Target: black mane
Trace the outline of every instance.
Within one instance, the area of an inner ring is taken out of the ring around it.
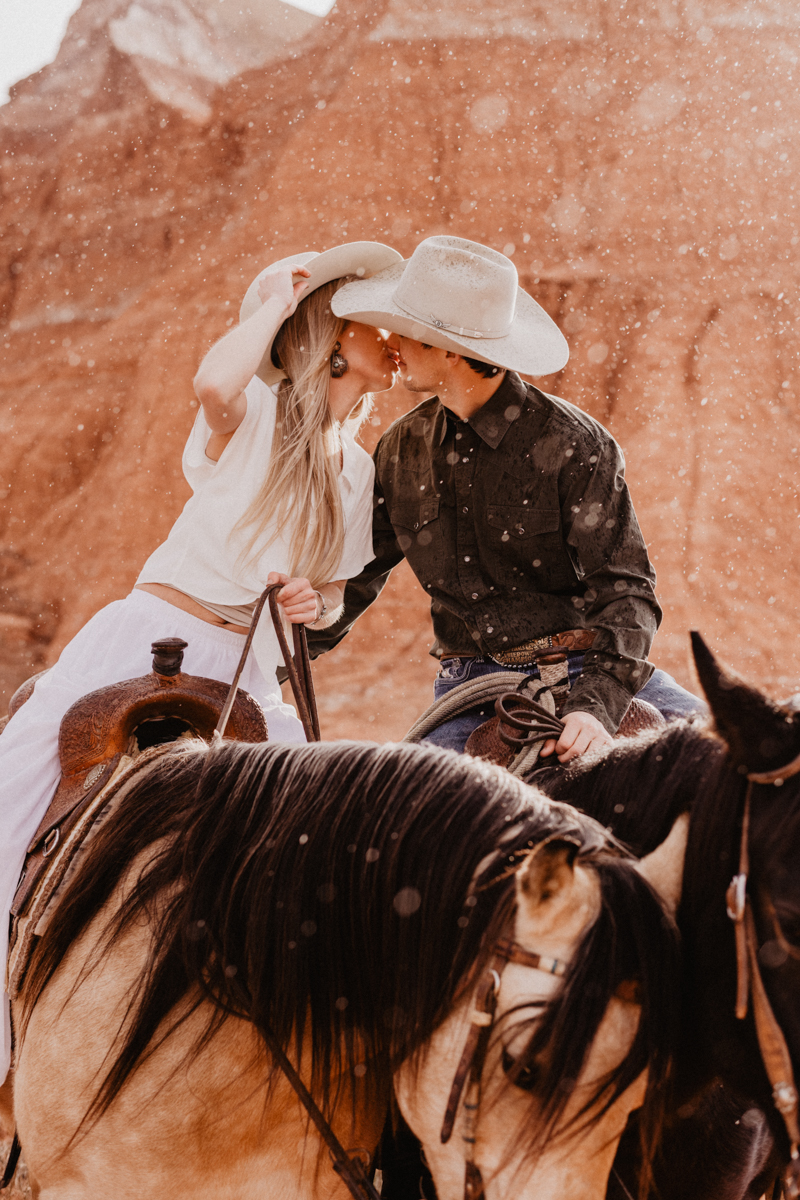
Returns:
[[[575,1079],[615,987],[624,979],[640,979],[644,1010],[633,1052],[598,1092],[608,1106],[645,1067],[650,1067],[649,1131],[658,1124],[670,1062],[677,967],[675,936],[651,890],[601,826],[568,806],[553,802],[499,769],[433,747],[339,742],[304,746],[193,743],[161,758],[133,786],[117,818],[100,832],[33,956],[22,999],[27,1015],[79,934],[106,904],[131,863],[151,846],[154,853],[102,936],[105,953],[144,910],[152,923],[152,956],[130,1001],[128,1031],[84,1121],[98,1120],[138,1065],[175,1027],[174,1007],[183,999],[181,1021],[208,999],[214,1004],[203,1045],[232,1011],[268,1027],[285,1049],[298,1029],[309,1031],[312,1085],[317,1102],[330,1113],[337,1097],[329,1082],[364,1067],[375,1103],[388,1105],[392,1072],[429,1039],[486,961],[490,944],[513,909],[514,870],[525,851],[548,836],[577,841],[585,861],[597,867],[603,892],[603,915],[580,948],[558,1003],[544,1017],[549,1039],[542,1078],[547,1115],[556,1120],[569,1095],[558,1083],[566,1068]],[[535,1034],[532,1049],[538,1056],[543,1038]]]
[[[715,788],[726,757],[725,746],[709,733],[704,723],[693,720],[678,720],[663,728],[650,730],[617,742],[609,749],[598,754],[581,756],[567,766],[543,767],[536,771],[530,781],[554,799],[571,804],[598,821],[638,857],[648,854],[664,841],[679,814],[692,810],[698,798]]]

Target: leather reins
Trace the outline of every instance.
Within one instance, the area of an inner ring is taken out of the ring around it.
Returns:
[[[774,771],[761,773],[749,773],[742,820],[738,870],[726,892],[727,915],[734,922],[737,971],[735,1015],[740,1021],[746,1017],[751,999],[760,1055],[772,1089],[773,1103],[783,1119],[790,1146],[790,1159],[784,1175],[783,1186],[786,1200],[798,1200],[800,1196],[800,1125],[798,1121],[798,1095],[790,1053],[781,1027],[775,1016],[764,986],[758,959],[758,940],[748,886],[750,868],[749,853],[749,829],[753,784],[780,786],[784,781],[800,772],[800,755],[787,765]]]
[[[370,1153],[364,1150],[367,1161],[366,1165],[358,1158],[359,1150],[348,1153],[339,1140],[283,1048],[278,1038],[267,1023],[254,1017],[252,998],[248,987],[237,978],[236,973],[230,974],[226,971],[227,985],[237,998],[245,1016],[249,1018],[261,1034],[270,1054],[291,1086],[329,1151],[333,1168],[343,1181],[354,1200],[380,1200],[380,1195],[369,1177]],[[222,955],[215,937],[211,934],[215,949]]]
[[[451,1087],[440,1134],[441,1142],[446,1145],[452,1134],[460,1099],[466,1082],[467,1088],[464,1100],[463,1140],[465,1144],[465,1177],[464,1200],[478,1200],[485,1195],[481,1171],[474,1158],[484,1064],[494,1024],[502,972],[509,962],[561,977],[566,973],[566,961],[551,958],[527,949],[509,938],[500,938],[491,946],[491,957],[477,985],[468,1034]]]
[[[333,1168],[345,1184],[354,1200],[380,1200],[380,1194],[374,1186],[368,1175],[370,1155],[366,1151],[367,1167],[357,1157],[357,1150],[350,1155],[344,1148],[270,1028],[260,1022],[258,1027],[272,1055],[303,1106],[329,1151]]]
[[[273,624],[288,673],[293,694],[308,742],[320,741],[320,731],[306,635],[304,625],[292,624],[294,655],[290,652],[275,594],[282,589],[283,584],[271,584],[266,587],[256,603],[251,622],[237,669],[214,733],[215,739],[223,736],[235,700],[238,683],[245,665],[264,606],[268,599]]]

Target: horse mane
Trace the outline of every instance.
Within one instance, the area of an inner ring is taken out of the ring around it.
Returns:
[[[709,730],[704,720],[689,719],[670,722],[666,728],[652,729],[615,742],[608,750],[582,756],[565,766],[547,766],[536,771],[529,781],[553,798],[571,804],[600,822],[638,857],[648,854],[664,841],[678,816],[692,809],[698,796],[713,788],[727,749]]]
[[[364,1076],[372,1102],[388,1105],[393,1071],[422,1047],[482,970],[513,905],[515,867],[530,848],[549,836],[572,840],[598,872],[603,892],[602,915],[585,937],[556,1002],[549,1006],[530,1042],[529,1057],[538,1063],[549,1121],[556,1122],[569,1097],[560,1080],[575,1079],[614,990],[625,979],[639,980],[643,1015],[631,1054],[599,1089],[606,1109],[648,1065],[647,1130],[657,1125],[669,1069],[677,971],[675,933],[650,889],[600,826],[568,805],[557,803],[489,764],[428,746],[339,742],[310,745],[187,743],[156,760],[132,787],[115,820],[100,830],[33,954],[22,996],[23,1025],[72,945],[125,881],[124,899],[106,924],[87,972],[145,912],[153,935],[150,961],[128,1003],[119,1047],[82,1124],[100,1119],[134,1071],[201,1005],[211,1000],[209,1021],[193,1052],[197,1054],[231,1013],[270,1033],[295,1058],[306,1038],[313,1095],[329,1115],[339,1095],[331,1080]],[[130,867],[148,849],[152,854],[134,873]]]

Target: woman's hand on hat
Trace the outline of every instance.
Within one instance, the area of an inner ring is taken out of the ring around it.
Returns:
[[[317,593],[313,588],[309,580],[303,577],[291,577],[284,573],[272,572],[267,576],[267,584],[279,583],[284,585],[276,597],[287,620],[294,624],[306,624],[315,622],[319,614]]]
[[[263,305],[272,299],[282,305],[284,319],[292,314],[308,288],[309,269],[301,265],[294,265],[265,273],[258,281],[258,293]],[[302,276],[297,282],[293,282],[294,276]]]
[[[258,280],[258,291],[262,304],[248,318],[232,329],[205,354],[194,380],[195,393],[203,408],[206,420],[213,433],[223,435],[235,432],[247,413],[245,389],[261,363],[266,349],[271,343],[281,325],[294,310],[308,288],[309,271],[299,263],[288,268],[269,271]],[[293,275],[300,278],[293,284]]]

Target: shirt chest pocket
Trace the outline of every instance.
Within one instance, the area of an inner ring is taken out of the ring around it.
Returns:
[[[499,535],[500,542],[507,542],[513,539],[522,540],[547,534],[558,534],[560,522],[560,513],[558,509],[542,509],[521,505],[489,505],[487,509],[487,523],[494,536]]]
[[[439,539],[439,514],[440,502],[438,497],[432,496],[413,503],[406,502],[392,507],[391,520],[397,534],[398,543],[405,554],[408,554],[412,547],[429,548]]]
[[[538,592],[560,592],[574,588],[577,578],[567,545],[562,536],[559,509],[538,508],[522,505],[492,505],[487,507],[487,522],[488,550],[495,563],[495,569],[499,578],[517,581],[519,572],[532,581]]]

